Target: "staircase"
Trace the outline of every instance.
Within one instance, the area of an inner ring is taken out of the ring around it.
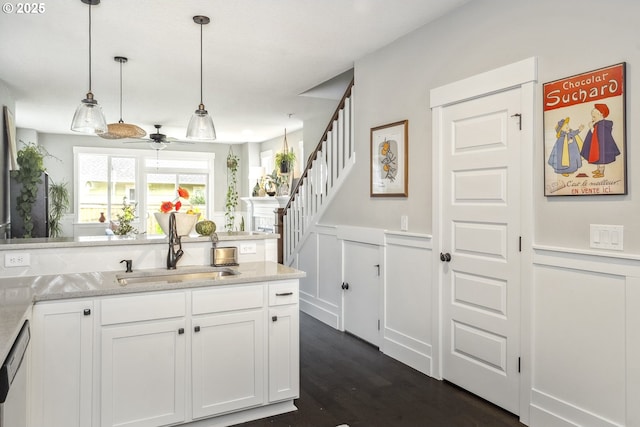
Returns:
[[[282,243],[282,263],[291,266],[298,251],[310,233],[311,228],[318,220],[346,178],[355,161],[354,126],[354,106],[353,102],[354,84],[352,80],[338,106],[318,145],[309,157],[305,169],[296,185],[291,192],[291,197],[286,207],[279,210],[279,220]]]

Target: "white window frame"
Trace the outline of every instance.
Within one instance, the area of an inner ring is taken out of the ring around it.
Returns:
[[[135,182],[138,205],[137,209],[139,213],[147,211],[146,173],[155,173],[157,168],[145,165],[145,159],[156,160],[157,151],[148,149],[139,149],[73,146],[74,164],[74,196],[75,222],[79,224],[79,208],[80,204],[78,186],[78,154],[90,154],[123,157],[132,157],[136,159],[136,169]],[[203,169],[191,169],[187,171],[177,168],[160,168],[157,172],[182,174],[186,173],[201,174],[207,174],[207,211],[203,214],[208,218],[212,218],[214,211],[214,169],[215,153],[207,152],[183,151],[170,151],[172,160],[207,160],[207,167]],[[140,231],[142,223],[139,218],[134,224]],[[109,190],[107,199],[112,198]],[[167,195],[168,200],[173,195]],[[89,225],[96,223],[82,223]]]

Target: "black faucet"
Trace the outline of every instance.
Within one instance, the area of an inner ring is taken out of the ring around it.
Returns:
[[[132,260],[126,260],[124,259],[119,262],[121,263],[125,262],[126,264],[126,273],[128,273],[132,272]]]
[[[181,237],[178,235],[176,222],[175,213],[171,212],[169,220],[169,248],[167,258],[167,269],[171,270],[176,269],[177,263],[182,256],[183,255],[183,251],[181,247]],[[176,252],[176,246],[177,245],[178,249]]]

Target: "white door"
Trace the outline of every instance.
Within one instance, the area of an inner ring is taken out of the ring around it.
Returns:
[[[440,148],[442,154],[441,193],[442,218],[441,231],[443,370],[444,378],[514,413],[519,413],[519,387],[520,269],[519,250],[520,228],[520,145],[519,114],[521,110],[521,96],[519,88],[443,107],[442,115],[442,142]]]
[[[377,245],[350,241],[344,241],[344,282],[342,286],[344,290],[344,330],[374,345],[379,347],[379,299],[380,277],[380,262],[379,249]]]

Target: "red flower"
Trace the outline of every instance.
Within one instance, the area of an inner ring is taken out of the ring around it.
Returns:
[[[169,201],[164,201],[166,202],[162,202],[160,209],[161,209],[161,212],[166,213],[170,212],[173,208],[174,207],[173,203]],[[178,203],[180,203],[179,201]]]
[[[177,201],[175,204],[175,210],[178,211],[179,211],[182,205],[181,201]]]
[[[181,187],[179,187],[177,191],[179,197],[181,198],[188,199],[189,197],[189,191]],[[180,208],[176,208],[176,210],[178,209]]]

